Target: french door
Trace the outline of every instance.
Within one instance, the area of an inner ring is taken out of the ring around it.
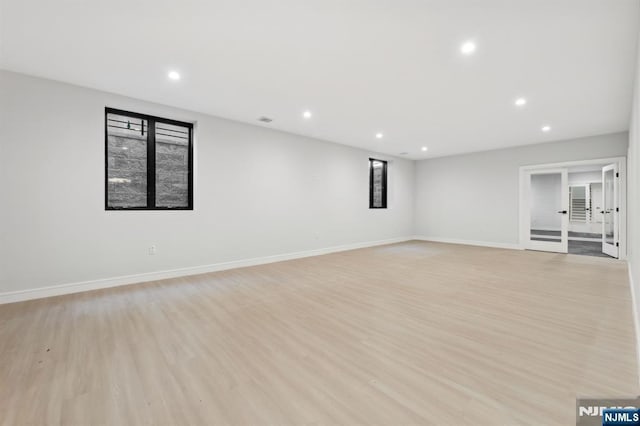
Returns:
[[[602,252],[617,259],[619,256],[619,218],[620,214],[619,209],[619,177],[618,164],[611,164],[602,168],[602,180],[603,184],[602,195],[602,206],[601,214],[603,215],[602,220]]]
[[[529,207],[528,216],[528,238],[527,249],[564,253],[568,253],[569,201],[568,170],[564,168],[552,169],[532,170],[527,172]]]

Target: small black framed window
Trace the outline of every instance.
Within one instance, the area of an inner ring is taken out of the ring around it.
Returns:
[[[110,108],[105,108],[105,210],[193,210],[193,124],[184,122]]]
[[[387,163],[386,161],[369,158],[369,181],[370,185],[369,194],[369,208],[373,209],[376,208],[387,208]]]

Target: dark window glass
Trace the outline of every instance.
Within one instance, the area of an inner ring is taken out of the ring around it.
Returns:
[[[192,124],[134,113],[106,108],[106,209],[193,209],[192,188]]]
[[[156,165],[156,207],[187,207],[189,203],[189,152],[190,128],[157,122],[155,127],[156,151],[155,159]]]
[[[138,208],[147,206],[147,148],[148,126],[147,120],[116,114],[107,114],[107,205],[116,208]]]
[[[370,159],[369,162],[370,181],[369,208],[387,208],[387,162],[382,160]]]

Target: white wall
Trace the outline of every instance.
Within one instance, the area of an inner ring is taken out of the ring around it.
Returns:
[[[500,245],[517,245],[519,238],[519,167],[525,165],[625,156],[627,151],[628,139],[627,132],[551,143],[541,144],[418,161],[416,165],[415,229],[417,235],[433,239],[454,240]]]
[[[135,274],[189,267],[410,236],[413,224],[414,162],[376,154],[377,158],[389,160],[389,209],[368,210],[368,158],[372,153],[340,145],[145,102],[88,89],[7,72],[0,72],[0,259],[0,293]],[[194,211],[154,212],[104,211],[104,110],[105,106],[196,122]],[[157,245],[157,255],[148,256],[148,246]]]
[[[586,184],[596,182],[602,182],[602,173],[600,169],[599,171],[579,172],[568,172],[568,181],[569,185],[573,185]],[[605,164],[601,165],[605,167]]]
[[[634,315],[636,322],[636,330],[638,342],[640,344],[640,225],[640,112],[640,62],[636,69],[636,78],[633,96],[633,104],[632,115],[630,119],[630,130],[627,160],[627,218],[628,248],[627,248],[630,276],[632,280],[632,293],[634,301]],[[637,354],[640,358],[640,346]],[[640,54],[637,59],[640,60]]]

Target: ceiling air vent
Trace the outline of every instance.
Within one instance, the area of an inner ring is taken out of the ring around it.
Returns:
[[[273,121],[274,120],[268,117],[262,116],[263,117],[259,117],[258,120],[259,121],[266,123],[269,123]]]

